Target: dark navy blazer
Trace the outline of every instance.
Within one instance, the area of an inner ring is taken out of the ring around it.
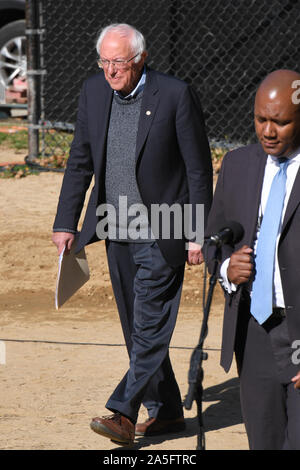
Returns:
[[[147,76],[142,101],[136,148],[136,177],[142,200],[149,212],[151,204],[173,203],[188,204],[204,204],[206,217],[210,208],[212,199],[212,168],[210,151],[205,129],[203,115],[199,99],[192,87],[180,80],[147,68]],[[113,93],[102,72],[85,80],[81,91],[75,132],[61,190],[54,226],[54,230],[63,229],[76,231],[86,192],[90,184],[92,176],[95,175],[95,184],[92,190],[77,246],[77,251],[87,244],[97,241],[96,228],[99,219],[96,215],[96,209],[98,205],[105,202],[105,162],[107,133]],[[157,239],[162,254],[169,264],[176,266],[184,263],[186,258],[185,240],[172,238],[169,240]]]

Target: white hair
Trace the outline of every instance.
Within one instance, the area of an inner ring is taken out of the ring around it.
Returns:
[[[139,54],[134,61],[135,63],[139,62],[140,58],[140,54],[142,54],[146,49],[146,42],[144,37],[142,33],[132,26],[125,23],[114,23],[103,28],[100,32],[96,41],[96,49],[99,56],[100,54],[100,50],[102,42],[106,34],[110,32],[114,32],[118,33],[122,37],[130,37],[132,50],[133,54]]]

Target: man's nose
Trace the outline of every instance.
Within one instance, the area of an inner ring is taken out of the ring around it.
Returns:
[[[116,67],[114,63],[113,62],[109,62],[108,67],[108,68],[109,73],[114,73],[116,69]]]
[[[276,137],[276,127],[273,122],[268,121],[265,123],[264,130],[264,136],[268,138],[272,138]]]

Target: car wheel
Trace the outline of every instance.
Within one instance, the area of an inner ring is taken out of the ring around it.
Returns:
[[[10,23],[0,29],[0,103],[11,103],[13,102],[22,103],[26,102],[26,47],[25,24],[25,20],[19,20]]]

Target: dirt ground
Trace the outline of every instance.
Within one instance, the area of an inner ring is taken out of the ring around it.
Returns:
[[[0,268],[0,346],[2,350],[2,361],[0,355],[0,449],[67,449],[111,450],[117,448],[111,441],[92,432],[89,427],[90,419],[95,416],[108,414],[105,405],[107,398],[127,370],[128,359],[113,297],[107,268],[104,244],[100,242],[86,248],[92,278],[61,310],[55,311],[54,297],[57,269],[57,252],[51,241],[51,230],[63,174],[55,173],[43,173],[18,179],[0,179],[1,210],[0,215],[0,243],[1,247]],[[235,367],[226,375],[219,365],[223,304],[223,296],[220,288],[216,287],[209,319],[209,332],[204,344],[209,358],[204,363],[204,395],[203,402],[206,445],[207,450],[236,450],[249,449],[240,411],[238,380]],[[170,354],[183,399],[188,389],[188,373],[191,355],[199,337],[202,319],[203,266],[187,267],[179,316],[171,345]],[[196,450],[198,428],[196,402],[190,410],[185,410],[187,427],[184,432],[151,438],[137,438],[133,449],[150,450]],[[22,161],[25,154],[1,150],[0,163]],[[140,421],[146,418],[146,410],[141,408]]]

